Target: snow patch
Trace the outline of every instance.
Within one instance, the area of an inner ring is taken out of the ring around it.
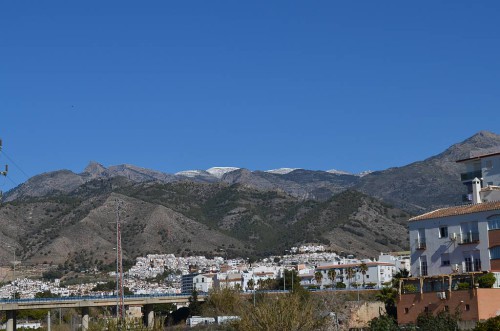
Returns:
[[[274,169],[265,171],[265,172],[275,174],[281,174],[279,175],[287,174],[295,170],[298,170],[302,168],[277,168],[279,169]]]
[[[361,172],[356,175],[360,177],[361,177],[365,176],[374,172],[375,171],[370,170],[366,170],[366,171]]]
[[[193,178],[194,177],[206,175],[208,175],[206,171],[200,170],[184,170],[186,171],[182,171],[175,173],[175,175],[187,177]]]
[[[353,175],[352,173],[345,171],[333,169],[325,171],[332,174],[343,175]]]
[[[241,169],[240,168],[234,167],[212,167],[212,168],[205,170],[211,175],[220,179],[224,174],[237,170]]]

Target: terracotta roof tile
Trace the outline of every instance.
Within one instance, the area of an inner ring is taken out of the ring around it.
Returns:
[[[439,209],[414,217],[409,219],[409,221],[415,221],[453,216],[469,214],[480,212],[495,210],[500,210],[500,201],[494,201],[492,202],[487,202],[469,205],[451,207]]]

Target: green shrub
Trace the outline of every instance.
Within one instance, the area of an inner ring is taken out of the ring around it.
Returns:
[[[407,284],[403,286],[403,289],[404,293],[416,293],[417,291],[417,287],[413,284]]]
[[[458,290],[465,290],[470,289],[471,286],[470,285],[468,282],[461,282],[457,284],[458,288]]]
[[[488,273],[478,278],[479,287],[482,288],[492,288],[496,281],[496,277],[492,273]]]

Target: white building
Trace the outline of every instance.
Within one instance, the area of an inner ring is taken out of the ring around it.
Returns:
[[[402,252],[401,252],[380,253],[378,260],[380,262],[392,263],[394,264],[396,268],[396,273],[400,270],[410,270],[411,261],[410,256],[410,251],[404,251]]]
[[[411,259],[411,275],[416,276],[421,276],[480,271],[500,271],[500,201],[495,201],[440,209],[409,219]]]
[[[214,278],[216,274],[200,274],[193,277],[193,285],[197,292],[208,292],[213,288],[214,282]]]
[[[500,147],[493,150],[472,152],[469,158],[456,161],[465,165],[467,171],[461,174],[461,179],[468,189],[468,199],[474,204],[440,209],[409,219],[411,259],[411,272],[413,276],[429,276],[454,273],[460,273],[480,271],[500,271]]]
[[[342,282],[348,286],[355,283],[360,285],[364,283],[367,284],[371,283],[378,287],[382,286],[385,283],[392,281],[393,274],[397,271],[394,263],[378,262],[369,262],[363,263],[367,266],[367,270],[365,274],[363,274],[360,269],[362,262],[351,264],[334,264],[318,266],[316,270],[322,273],[321,285],[324,286],[326,285],[333,286],[337,283]],[[333,281],[329,279],[328,275],[330,270],[334,270],[335,274],[335,278]],[[353,273],[353,277],[349,279],[349,269],[351,269]]]

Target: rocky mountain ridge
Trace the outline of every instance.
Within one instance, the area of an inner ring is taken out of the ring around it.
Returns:
[[[191,170],[170,174],[131,165],[112,166],[107,168],[96,162],[91,162],[80,175],[67,170],[60,170],[35,176],[4,195],[4,202],[31,197],[41,197],[58,192],[65,194],[74,190],[84,183],[94,179],[106,179],[121,176],[136,183],[153,182],[166,183],[184,181],[207,183],[215,183],[240,184],[260,190],[280,190],[300,199],[314,199],[323,201],[347,189],[353,188],[412,212],[417,213],[439,207],[461,203],[461,194],[465,191],[459,179],[462,166],[454,162],[476,150],[486,148],[495,148],[500,146],[500,136],[490,132],[482,131],[459,143],[455,144],[439,154],[405,166],[379,171],[362,173],[356,175],[336,170],[321,171],[296,168],[284,168],[265,171],[251,171],[247,169],[234,167],[215,167],[205,170]]]
[[[500,145],[500,136],[487,132],[480,132],[472,137],[454,145],[437,155],[405,166],[371,173],[363,177],[351,175],[298,169],[276,173],[243,169],[218,168],[219,179],[208,172],[194,171],[193,176],[173,175],[129,165],[115,166],[107,168],[93,161],[79,174],[62,170],[36,176],[8,193],[6,202],[0,205],[0,240],[16,248],[16,253],[26,262],[63,264],[76,270],[91,267],[101,267],[110,263],[115,238],[114,229],[116,199],[124,202],[122,213],[125,257],[130,258],[143,254],[158,252],[183,255],[196,254],[210,255],[224,250],[234,255],[249,256],[264,256],[304,242],[322,242],[335,250],[373,257],[381,251],[403,250],[408,248],[406,221],[410,214],[458,201],[462,187],[458,177],[462,167],[455,161],[480,148],[492,148]],[[0,258],[6,265],[11,252],[0,245]]]

